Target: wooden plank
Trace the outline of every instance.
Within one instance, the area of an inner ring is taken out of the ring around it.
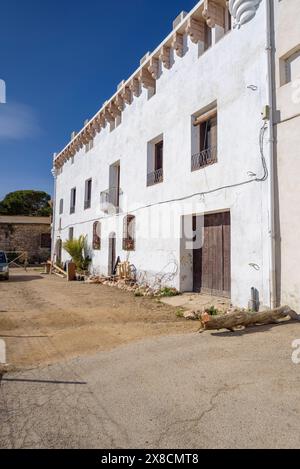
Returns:
[[[58,273],[62,274],[62,275],[66,276],[67,274],[65,271],[55,264],[53,264],[53,268],[58,271]]]
[[[53,274],[61,278],[65,278],[65,275],[62,275],[62,274],[55,271],[53,271]]]

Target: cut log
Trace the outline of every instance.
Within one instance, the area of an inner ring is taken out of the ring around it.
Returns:
[[[283,319],[289,319],[300,320],[300,316],[288,306],[284,306],[276,309],[255,313],[245,311],[241,311],[219,316],[210,317],[206,314],[201,315],[201,332],[204,330],[214,330],[227,329],[231,331],[238,327],[246,327],[276,323]]]

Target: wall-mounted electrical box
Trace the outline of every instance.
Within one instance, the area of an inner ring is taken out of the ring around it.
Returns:
[[[263,108],[261,113],[263,121],[264,120],[269,120],[270,118],[270,109],[269,105],[265,105]]]

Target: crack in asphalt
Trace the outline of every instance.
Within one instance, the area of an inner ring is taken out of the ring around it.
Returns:
[[[217,402],[215,402],[219,397],[222,394],[227,392],[234,391],[242,386],[253,384],[254,383],[243,383],[230,386],[226,384],[219,388],[217,390],[210,398],[209,403],[209,407],[203,411],[197,416],[193,418],[185,419],[180,419],[175,421],[168,425],[168,427],[162,432],[158,438],[155,443],[155,447],[159,448],[165,446],[161,446],[163,439],[168,436],[173,427],[177,425],[185,425],[187,424],[194,428],[194,431],[196,431],[196,427],[200,424],[204,417],[214,411],[217,406]],[[190,427],[188,431],[193,431]]]

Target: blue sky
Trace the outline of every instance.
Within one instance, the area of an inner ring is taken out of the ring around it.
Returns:
[[[44,190],[52,194],[52,153],[61,150],[69,139],[71,132],[81,128],[85,119],[93,116],[105,100],[111,97],[120,81],[129,77],[138,66],[140,58],[148,51],[152,51],[171,30],[173,19],[183,10],[189,11],[198,0],[131,0],[127,1],[75,0],[10,0],[1,2],[0,53],[0,79],[5,80],[7,92],[7,104],[0,104],[0,200],[8,192],[20,189]]]

